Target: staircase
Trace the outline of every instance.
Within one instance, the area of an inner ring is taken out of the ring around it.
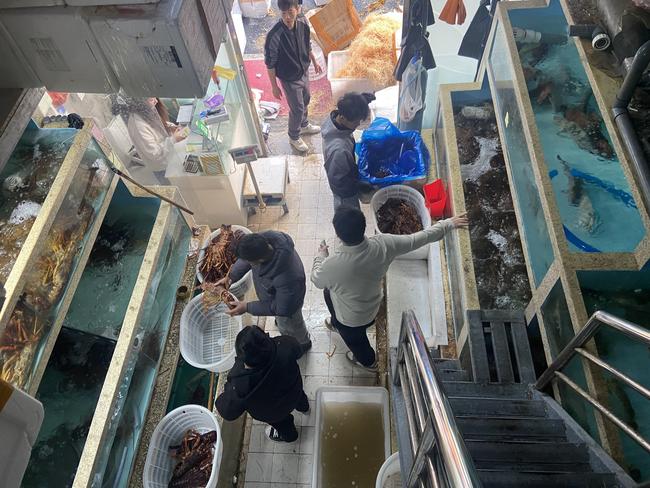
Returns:
[[[450,403],[457,425],[484,487],[613,487],[622,486],[612,472],[590,452],[590,446],[567,428],[566,421],[549,408],[543,394],[532,392],[527,385],[512,383],[472,383],[467,372],[461,369],[458,360],[437,360],[434,363]]]
[[[489,312],[481,312],[470,323],[472,370],[464,369],[457,359],[431,359],[436,351],[430,351],[421,363],[426,367],[427,361],[435,371],[432,377],[431,397],[427,397],[427,382],[420,376],[420,394],[408,374],[414,372],[414,365],[421,362],[413,354],[427,349],[418,344],[417,329],[413,333],[409,344],[408,331],[403,331],[404,352],[392,351],[393,378],[399,377],[392,391],[394,417],[397,428],[404,487],[411,471],[421,476],[413,476],[413,486],[426,487],[432,486],[537,487],[630,487],[636,485],[623,471],[553,399],[533,389],[534,371],[528,342],[520,340],[525,336],[524,322],[497,315],[497,319]],[[412,421],[419,416],[408,411],[418,404],[438,418],[426,423]],[[428,439],[426,430],[432,422],[436,438],[428,450],[429,466],[422,460],[422,446]],[[445,469],[462,457],[468,457],[460,473],[447,474]],[[454,420],[446,426],[436,414],[436,408],[446,410]],[[445,439],[458,437],[456,452],[445,452]],[[402,329],[413,328],[414,315],[406,312],[402,322]],[[419,439],[414,443],[410,437],[414,432]],[[463,470],[470,474],[461,482]],[[442,398],[438,402],[436,390],[440,392]],[[431,406],[424,406],[430,398]],[[475,375],[484,379],[475,381]]]

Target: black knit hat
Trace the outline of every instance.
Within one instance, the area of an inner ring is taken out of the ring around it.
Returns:
[[[243,360],[245,364],[253,368],[258,368],[263,367],[269,363],[273,356],[275,345],[270,336],[258,327],[253,325],[245,327],[236,337],[235,346],[237,357]]]

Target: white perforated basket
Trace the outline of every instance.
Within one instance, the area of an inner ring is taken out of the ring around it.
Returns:
[[[187,405],[178,408],[167,414],[155,428],[149,446],[143,473],[143,487],[148,488],[167,488],[176,462],[169,454],[169,447],[179,445],[188,430],[193,429],[202,434],[213,430],[217,431],[211,476],[205,488],[216,488],[223,448],[219,425],[214,414],[207,409],[197,405]]]
[[[405,185],[393,185],[378,190],[373,196],[371,202],[371,206],[375,215],[376,221],[378,221],[378,212],[382,205],[390,198],[396,198],[404,200],[413,205],[417,211],[423,226],[425,229],[431,226],[431,217],[426,207],[424,198],[417,190]],[[427,259],[429,245],[426,245],[416,250],[400,256],[399,259]],[[377,227],[376,232],[380,234],[382,233]]]
[[[180,350],[183,357],[192,366],[215,372],[223,372],[229,370],[234,365],[235,355],[235,339],[242,327],[241,317],[231,317],[226,314],[227,306],[223,303],[213,307],[204,307],[202,300],[203,293],[192,299],[186,306],[182,314],[180,322]]]
[[[252,271],[248,271],[239,281],[231,284],[229,291],[239,299],[242,299],[246,293],[252,286],[253,282],[252,275]],[[200,266],[203,261],[205,254],[205,250],[210,242],[220,234],[220,229],[215,230],[203,244],[199,252],[196,270],[196,275],[199,282],[203,284],[204,278],[200,270]],[[237,225],[232,225],[233,231],[240,230],[246,234],[250,234],[253,232],[245,227]]]

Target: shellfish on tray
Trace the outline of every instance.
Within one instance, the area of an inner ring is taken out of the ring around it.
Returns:
[[[217,439],[217,432],[214,430],[201,434],[190,428],[183,438],[180,445],[176,446],[170,446],[170,454],[177,459],[177,463],[173,471],[172,477],[168,485],[169,488],[201,488],[205,487],[209,480],[212,473],[212,469],[215,443]]]

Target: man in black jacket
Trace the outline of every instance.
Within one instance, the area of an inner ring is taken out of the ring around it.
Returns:
[[[274,230],[246,235],[239,241],[236,251],[238,259],[231,269],[229,278],[221,281],[226,287],[240,279],[251,269],[258,301],[248,303],[243,301],[231,302],[229,314],[240,315],[246,312],[255,316],[275,316],[278,329],[282,334],[294,337],[301,345],[305,351],[311,348],[311,342],[302,313],[302,308],[306,291],[306,281],[303,264],[294,247],[294,243],[290,236]]]
[[[278,0],[278,6],[281,11],[281,19],[269,32],[266,37],[264,50],[265,56],[265,62],[271,84],[273,96],[278,99],[282,99],[282,94],[276,80],[280,81],[290,109],[288,131],[291,145],[300,152],[308,152],[308,147],[300,136],[320,133],[320,127],[308,123],[308,108],[310,97],[308,70],[310,62],[314,64],[316,73],[322,73],[322,67],[317,63],[310,44],[310,30],[305,18],[298,18],[299,12],[298,0]]]
[[[302,354],[301,347],[294,338],[286,336],[271,338],[255,325],[243,329],[237,336],[235,344],[236,356],[235,365],[230,371],[223,392],[216,400],[215,406],[224,420],[235,420],[245,412],[249,413],[254,419],[271,424],[265,431],[271,440],[281,442],[294,442],[298,436],[291,412],[297,410],[305,414],[309,412],[309,405],[307,397],[303,390],[302,378],[297,360]]]

